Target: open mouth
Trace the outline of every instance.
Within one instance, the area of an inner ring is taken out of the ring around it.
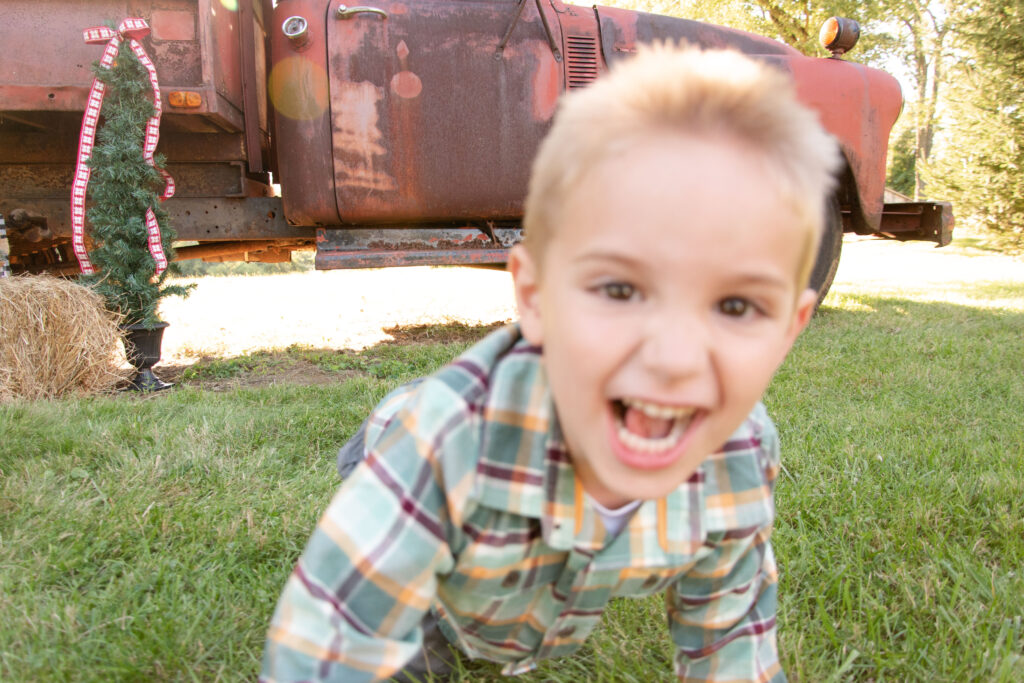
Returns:
[[[616,435],[621,444],[631,451],[640,454],[662,454],[672,449],[679,444],[697,412],[696,408],[663,405],[633,398],[612,400],[612,410],[615,420]]]

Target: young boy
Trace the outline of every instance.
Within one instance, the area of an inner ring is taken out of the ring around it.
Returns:
[[[535,162],[525,212],[525,241],[509,254],[521,322],[493,333],[438,373],[385,397],[365,426],[365,458],[347,478],[322,519],[284,590],[269,632],[263,680],[359,681],[446,671],[448,644],[469,656],[504,662],[507,675],[530,671],[540,659],[572,654],[594,629],[611,597],[665,593],[677,675],[684,680],[783,680],[775,643],[776,569],[769,540],[774,513],[772,490],[779,463],[777,433],[758,400],[814,309],[815,292],[806,286],[839,153],[812,113],[797,103],[785,75],[735,54],[661,47],[647,49],[586,89],[566,97]]]

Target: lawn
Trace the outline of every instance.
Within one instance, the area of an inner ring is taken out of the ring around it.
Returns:
[[[383,343],[358,351],[298,347],[203,361],[189,368],[175,390],[148,397],[121,396],[0,405],[0,680],[253,680],[258,669],[266,626],[284,580],[337,483],[333,455],[377,400],[397,383],[429,371],[462,350],[485,329],[451,325],[420,329],[400,343]],[[781,568],[779,645],[785,668],[794,681],[1020,681],[1024,673],[1024,278],[984,266],[985,279],[958,279],[955,268],[927,287],[863,275],[839,282],[769,389],[765,400],[782,433],[784,471],[778,484],[775,550]],[[589,646],[573,658],[547,664],[523,681],[669,681],[671,651],[660,600],[616,602]],[[296,367],[316,367],[316,384],[230,382],[241,377],[286,375]],[[494,665],[467,662],[463,680],[499,680]],[[961,245],[951,253],[961,259],[993,259]]]

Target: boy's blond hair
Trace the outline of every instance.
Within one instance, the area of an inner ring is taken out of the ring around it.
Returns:
[[[782,71],[731,51],[707,51],[668,44],[642,46],[635,57],[618,64],[610,73],[586,88],[563,97],[552,128],[544,140],[533,165],[524,214],[524,244],[540,269],[546,244],[560,220],[559,212],[567,196],[591,168],[622,153],[643,139],[656,135],[718,136],[744,143],[764,156],[767,182],[773,182],[808,232],[796,280],[802,288],[808,280],[822,232],[826,199],[833,190],[841,159],[835,140],[821,127],[816,114],[799,103],[789,79]]]

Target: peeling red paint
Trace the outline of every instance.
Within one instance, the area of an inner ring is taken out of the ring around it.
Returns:
[[[549,48],[545,45],[533,44],[531,49],[536,65],[532,80],[533,92],[531,111],[535,120],[544,122],[548,121],[553,117],[562,88],[561,77],[562,69],[552,56]]]

